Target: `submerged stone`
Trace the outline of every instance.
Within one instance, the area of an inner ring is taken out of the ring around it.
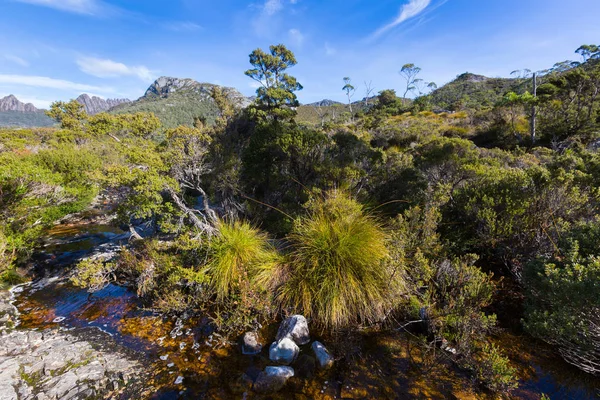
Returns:
[[[229,386],[230,390],[233,394],[241,394],[249,390],[251,390],[254,382],[248,375],[244,373],[244,374],[240,375],[234,380],[229,382]]]
[[[302,354],[298,359],[294,365],[296,372],[297,376],[304,379],[308,379],[312,378],[315,372],[316,368],[316,359],[313,357],[306,354]]]
[[[311,347],[313,351],[318,362],[320,368],[329,368],[333,365],[334,359],[326,348],[322,343],[317,341],[313,342]]]
[[[285,385],[288,379],[294,376],[294,372],[293,368],[285,366],[270,366],[260,373],[254,384],[254,391],[261,393],[273,393],[282,389]]]

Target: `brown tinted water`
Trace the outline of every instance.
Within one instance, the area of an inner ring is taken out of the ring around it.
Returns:
[[[110,285],[93,294],[73,286],[64,278],[39,280],[17,288],[15,304],[21,313],[19,329],[59,328],[76,330],[93,327],[104,331],[106,342],[114,341],[149,361],[150,371],[144,397],[155,399],[196,399],[265,398],[254,394],[239,381],[243,373],[254,379],[268,364],[268,345],[275,338],[276,324],[265,327],[260,333],[265,347],[259,356],[242,356],[238,343],[226,343],[212,329],[209,318],[200,315],[175,317],[165,317],[144,309],[139,299],[124,286]],[[297,362],[295,366],[297,376],[291,379],[281,393],[266,398],[287,399],[385,398],[390,399],[490,399],[495,397],[474,385],[468,374],[455,368],[446,356],[438,354],[435,358],[422,354],[412,340],[400,334],[380,334],[372,333],[338,338],[319,338],[332,349],[342,350],[354,356],[338,360],[333,369],[323,372],[313,370],[308,363]],[[519,372],[520,386],[510,398],[540,399],[543,392],[553,399],[597,399],[600,382],[565,363],[551,348],[528,337],[503,334],[496,338],[497,342],[508,354]],[[126,235],[118,229],[100,225],[58,227],[53,232],[38,260],[48,266],[71,264],[97,250],[110,251],[126,241]],[[303,348],[301,354],[311,354],[310,348]]]

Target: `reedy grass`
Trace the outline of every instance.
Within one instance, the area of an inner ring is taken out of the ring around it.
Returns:
[[[295,221],[293,232],[288,237],[292,249],[284,273],[278,274],[284,281],[279,288],[278,298],[284,308],[300,309],[306,316],[311,317],[324,327],[334,329],[343,328],[359,323],[367,323],[379,321],[385,316],[385,306],[388,301],[389,275],[385,261],[388,256],[386,245],[386,234],[375,218],[365,213],[362,206],[343,192],[331,191],[321,198],[314,199],[309,205],[309,213]]]
[[[268,236],[252,226],[247,222],[237,220],[230,222],[220,221],[217,226],[219,233],[209,244],[210,258],[205,271],[209,277],[211,284],[215,290],[218,300],[223,300],[236,292],[245,288],[256,289],[260,285],[255,278],[264,270],[274,270],[279,261],[279,256],[275,248],[269,241]]]

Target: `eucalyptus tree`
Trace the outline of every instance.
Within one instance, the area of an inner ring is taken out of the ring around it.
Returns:
[[[277,45],[271,45],[268,53],[258,48],[249,55],[250,62],[253,68],[246,71],[245,74],[260,84],[256,92],[257,98],[253,110],[258,118],[268,118],[276,120],[293,120],[296,114],[295,108],[299,105],[295,92],[303,89],[302,85],[298,82],[296,78],[286,73],[287,69],[297,65],[295,55],[282,44]]]
[[[421,68],[412,63],[407,64],[403,65],[399,73],[405,79],[406,83],[406,88],[404,93],[403,98],[406,99],[409,92],[413,92],[416,88],[416,84],[418,83],[417,78],[418,74],[421,72]]]
[[[354,94],[356,89],[355,88],[351,83],[351,78],[347,77],[344,77],[343,80],[345,84],[342,90],[345,91],[348,99],[349,110],[351,115],[353,114],[352,105],[351,99]]]

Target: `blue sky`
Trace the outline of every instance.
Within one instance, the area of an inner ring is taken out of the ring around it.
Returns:
[[[84,92],[107,98],[124,97],[135,99],[141,96],[152,81],[163,74],[235,87],[248,96],[254,93],[253,82],[242,73],[249,68],[248,55],[256,47],[267,48],[269,44],[284,43],[295,52],[299,64],[289,71],[305,86],[299,97],[303,103],[327,98],[343,101],[342,78],[349,75],[357,89],[355,100],[364,97],[364,81],[371,81],[377,91],[393,87],[400,92],[403,82],[398,71],[404,63],[414,63],[421,67],[423,80],[444,84],[465,71],[492,76],[507,76],[515,69],[543,70],[558,61],[579,58],[573,51],[583,43],[600,43],[600,0],[254,0],[0,0],[0,96],[12,94],[39,107],[47,107],[51,101],[71,99]]]

